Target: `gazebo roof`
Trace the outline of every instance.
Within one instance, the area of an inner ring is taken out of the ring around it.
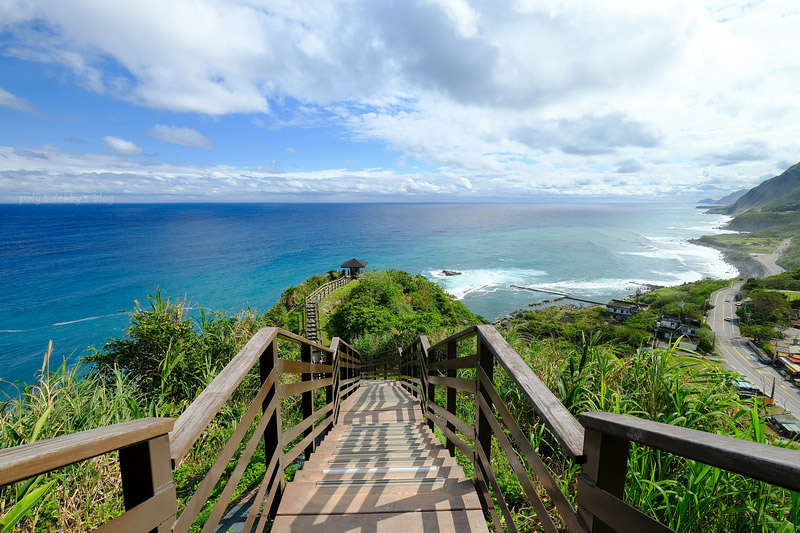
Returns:
[[[363,261],[358,260],[354,258],[352,259],[347,261],[341,265],[341,268],[364,268],[366,267],[368,263]]]

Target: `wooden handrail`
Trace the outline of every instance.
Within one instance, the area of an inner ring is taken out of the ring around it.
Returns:
[[[602,412],[592,412],[580,414],[580,421],[588,429],[596,430],[603,434],[623,439],[733,472],[794,491],[800,492],[800,453],[794,450],[779,447],[652,421],[621,414]]]
[[[507,372],[509,377],[514,381],[538,415],[545,423],[573,460],[578,463],[582,463],[585,459],[583,451],[584,429],[569,411],[547,387],[493,326],[481,325],[477,327],[479,336],[483,339],[495,358]]]
[[[251,370],[269,344],[277,337],[278,328],[263,328],[256,333],[242,349],[200,394],[181,415],[176,421],[175,428],[170,434],[171,452],[173,465],[177,466],[202,434],[207,425],[222,408],[239,385]]]
[[[271,343],[278,338],[295,342],[308,344],[323,352],[333,353],[332,349],[312,342],[290,332],[269,326],[258,331],[240,351],[177,419],[174,430],[170,434],[171,450],[173,465],[177,466],[202,434],[207,425],[222,408]]]
[[[173,428],[174,420],[170,418],[144,418],[71,434],[0,450],[0,486],[12,483],[103,454],[149,440],[168,433]]]
[[[337,337],[329,348],[282,329],[272,327],[259,330],[177,420],[162,418],[140,419],[15,447],[0,451],[0,485],[6,485],[118,449],[125,512],[102,526],[101,531],[171,531],[179,533],[189,530],[237,452],[241,451],[220,495],[209,513],[204,530],[216,528],[258,445],[263,441],[266,464],[265,476],[251,504],[246,523],[248,531],[260,513],[259,530],[263,530],[267,517],[277,508],[285,484],[284,469],[303,451],[307,458],[314,449],[320,436],[333,425],[341,401],[357,390],[363,365],[358,351]],[[258,371],[260,385],[233,433],[178,516],[176,490],[172,479],[175,466],[185,457],[213,420],[254,369]],[[299,395],[303,418],[284,433],[280,407],[283,399]],[[280,357],[279,341],[288,341],[300,345],[300,361]],[[326,390],[326,404],[315,409],[314,392]],[[301,381],[281,382],[281,374],[292,374]],[[312,350],[324,358],[312,358]]]
[[[230,499],[260,441],[264,442],[266,473],[257,493],[258,497],[252,500],[246,524],[252,525],[260,512],[262,517],[258,528],[278,506],[285,485],[284,470],[298,455],[305,453],[306,459],[313,452],[317,440],[334,422],[339,403],[358,387],[358,365],[359,359],[358,352],[336,337],[328,348],[276,327],[261,329],[186,410],[176,424],[174,458],[182,458],[250,372],[258,366],[262,384],[239,425],[173,526],[175,533],[188,531],[205,504],[208,497],[254,421],[257,412],[262,411],[262,416],[239,458],[206,522],[204,530],[215,528],[219,523]],[[281,402],[286,397],[300,397],[301,420],[283,433]],[[278,340],[289,341],[300,345],[300,361],[280,358]],[[314,392],[321,389],[326,391],[326,405],[314,410]],[[282,384],[280,377],[284,373],[300,375],[301,380]],[[323,354],[325,360],[316,363],[312,362],[312,349]]]
[[[429,348],[430,352],[445,349],[448,343],[464,340],[474,335],[479,336],[497,361],[504,368],[542,420],[574,461],[581,463],[584,459],[583,449],[584,431],[579,422],[547,387],[493,326],[487,325],[472,326],[441,341]]]
[[[793,450],[640,419],[632,416],[610,413],[584,413],[577,420],[491,325],[469,327],[428,348],[424,336],[401,351],[399,366],[403,386],[420,399],[420,405],[428,420],[441,430],[452,455],[456,447],[472,460],[476,487],[484,509],[497,524],[500,516],[495,508],[497,504],[510,532],[517,529],[511,521],[513,514],[500,490],[491,460],[493,449],[502,450],[536,512],[545,531],[557,531],[557,524],[548,516],[554,506],[571,531],[641,531],[668,532],[672,530],[624,502],[624,493],[629,449],[632,442],[739,474],[793,491],[800,491],[800,453]],[[498,363],[574,463],[583,464],[577,486],[577,510],[568,501],[494,386],[493,371]],[[456,417],[456,395],[459,391],[474,397],[475,424]],[[476,350],[472,355],[457,357],[458,343],[477,336]],[[533,473],[550,498],[552,505],[543,505],[527,472]],[[435,389],[438,385],[447,388],[447,407],[435,403]],[[457,371],[474,369],[475,378],[457,378]]]

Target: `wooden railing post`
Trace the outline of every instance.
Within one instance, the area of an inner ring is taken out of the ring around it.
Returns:
[[[619,499],[624,501],[625,482],[630,445],[629,441],[624,439],[603,433],[597,429],[585,428],[584,449],[586,461],[582,468],[581,478],[589,484],[604,490]],[[587,494],[582,494],[579,487],[577,498],[578,510],[590,531],[600,533],[616,531],[594,516],[582,504],[582,495],[585,499]]]
[[[280,401],[266,426],[264,433],[265,453],[265,462],[267,467],[275,454],[281,454],[280,442],[281,424]],[[268,345],[260,357],[259,366],[261,383],[266,382],[272,372],[277,369],[278,359],[278,341],[276,337]],[[279,464],[275,474],[281,478],[275,485],[276,492],[271,509],[267,510],[269,516],[274,516],[277,511],[281,498],[284,486],[282,461],[279,460]],[[262,412],[266,412],[270,404],[277,393],[277,379],[268,392],[262,404]]]
[[[313,398],[314,390],[302,393],[302,414],[304,420],[312,415],[313,411]],[[312,363],[312,348],[310,344],[301,344],[301,362]],[[309,459],[314,450],[314,442],[313,441],[304,449],[305,459]],[[313,380],[313,373],[301,373],[301,381],[305,382]],[[304,431],[305,438],[312,433],[314,429],[313,425]]]
[[[398,347],[397,368],[397,376],[398,382],[402,385],[400,386],[406,388],[403,386],[402,377],[402,349]]]
[[[429,412],[427,403],[435,401],[435,385],[430,383],[428,366],[430,353],[430,344],[426,336],[420,336],[421,360],[421,365],[423,377],[423,389],[426,393],[426,402],[424,408],[424,413],[426,417],[429,428],[433,431],[435,426],[432,416]]]
[[[453,387],[446,387],[446,410],[452,415],[456,416],[456,409],[457,389]],[[448,361],[457,358],[457,341],[451,341],[447,343],[447,352],[446,356]],[[449,437],[446,441],[446,446],[451,456],[455,456],[455,444]],[[447,378],[453,378],[457,377],[457,369],[447,369],[446,374]],[[455,434],[456,429],[454,424],[448,421],[445,427]]]
[[[152,530],[151,533],[165,533],[170,532],[177,512],[177,498],[172,476],[172,464],[169,441],[167,434],[119,450],[119,457],[124,506],[127,511],[157,495],[167,492],[171,517]]]
[[[492,455],[492,427],[489,423],[488,417],[493,415],[490,413],[484,413],[482,408],[478,407],[478,396],[482,396],[491,410],[492,400],[487,390],[476,376],[475,380],[477,384],[477,388],[475,400],[475,447],[480,446],[487,458],[491,461]],[[478,351],[476,361],[476,366],[484,370],[490,382],[494,380],[494,358],[482,338],[478,335],[477,344]],[[475,463],[479,462],[476,453]]]

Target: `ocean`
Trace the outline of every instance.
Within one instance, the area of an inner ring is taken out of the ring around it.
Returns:
[[[511,287],[517,285],[567,293],[578,298],[601,301],[634,293],[641,284],[674,285],[707,277],[728,278],[738,274],[717,251],[687,243],[690,238],[719,232],[728,217],[706,214],[689,204],[621,203],[542,204],[288,204],[0,205],[0,380],[33,380],[50,340],[54,341],[51,367],[68,357],[71,362],[103,345],[106,338],[123,336],[136,300],[142,303],[158,289],[164,296],[187,297],[193,306],[235,313],[246,307],[266,311],[287,287],[301,282],[310,275],[337,268],[352,257],[369,262],[369,269],[398,269],[426,276],[463,301],[474,312],[490,320],[555,296]],[[461,275],[445,277],[441,270],[457,270]]]

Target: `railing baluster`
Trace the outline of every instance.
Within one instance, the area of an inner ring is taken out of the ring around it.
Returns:
[[[446,410],[451,414],[455,416],[456,414],[456,407],[457,391],[455,388],[447,386],[446,389]],[[447,343],[447,360],[455,359],[457,356],[457,341],[453,340]],[[449,437],[446,441],[446,446],[449,451],[451,456],[455,456],[455,444]],[[456,378],[458,370],[454,368],[448,368],[445,375],[449,378]],[[447,422],[447,428],[454,433],[456,429],[454,424]]]
[[[310,390],[302,394],[302,415],[304,420],[313,414],[313,399],[314,391]],[[312,346],[304,343],[301,347],[301,361],[307,363],[312,363]],[[313,440],[306,448],[304,452],[305,460],[309,459],[314,449],[314,443]],[[309,372],[301,374],[301,380],[305,382],[313,380],[313,374]],[[304,431],[305,438],[312,433],[314,429],[313,425]]]
[[[475,425],[476,429],[475,447],[480,446],[487,459],[491,460],[491,427],[487,417],[492,413],[484,413],[480,407],[476,396],[475,407],[476,421]],[[477,342],[477,355],[476,362],[479,367],[483,369],[490,381],[493,380],[494,370],[494,358],[482,338],[478,337]],[[492,403],[488,392],[476,377],[476,384],[477,386],[476,395],[480,395],[486,402],[487,406],[491,408]]]
[[[267,425],[264,433],[265,455],[267,460],[275,455],[281,453],[280,446],[281,420],[280,403],[279,401],[277,407]],[[260,356],[259,364],[261,384],[268,379],[270,372],[278,365],[278,339],[274,338]],[[275,474],[282,478],[275,483],[275,493],[271,509],[265,511],[271,516],[277,512],[283,490],[283,466],[280,462]],[[271,388],[262,404],[262,412],[266,412],[270,404],[277,393],[277,382]]]

